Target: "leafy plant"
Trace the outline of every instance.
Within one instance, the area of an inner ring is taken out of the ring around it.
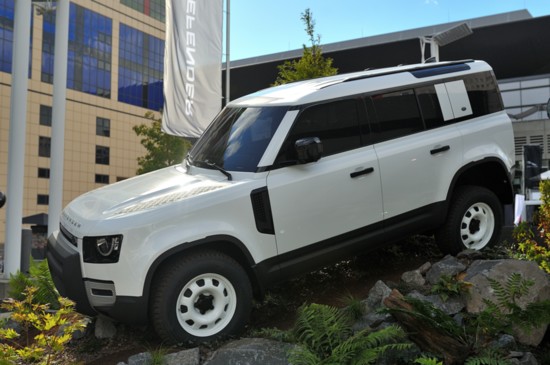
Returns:
[[[320,43],[320,36],[315,34],[315,22],[310,9],[306,9],[301,15],[301,19],[304,23],[306,27],[306,32],[308,35],[311,43],[311,47],[303,46],[303,54],[301,58],[297,60],[287,61],[278,66],[279,72],[274,85],[279,85],[301,80],[311,79],[316,77],[336,75],[338,70],[332,66],[333,59],[329,58],[325,58],[322,54]]]
[[[310,304],[299,309],[298,318],[293,331],[294,337],[301,346],[291,351],[289,359],[290,363],[297,365],[330,364],[372,364],[382,355],[387,352],[403,351],[410,348],[411,344],[407,342],[399,342],[405,339],[405,334],[399,326],[390,326],[378,331],[366,329],[354,334],[351,328],[349,316],[344,312],[330,306],[315,304]]]
[[[481,354],[477,356],[473,356],[469,358],[465,361],[465,365],[505,365],[512,364],[505,357],[503,354],[496,350],[490,349],[485,349]]]
[[[8,299],[1,305],[2,309],[12,312],[11,319],[21,326],[20,333],[13,328],[9,327],[4,322],[0,331],[0,362],[7,363],[35,363],[41,365],[51,365],[65,349],[65,345],[70,341],[74,332],[85,328],[85,322],[82,316],[74,311],[74,303],[65,298],[59,297],[60,308],[56,311],[50,311],[48,304],[39,304],[36,300],[37,288],[31,286],[24,289],[24,300]]]
[[[31,258],[28,275],[20,271],[15,274],[10,275],[9,285],[10,289],[8,293],[10,297],[20,301],[25,300],[25,289],[28,287],[32,287],[36,288],[36,292],[33,295],[33,300],[39,304],[48,304],[53,309],[57,309],[61,306],[58,300],[59,294],[56,289],[51,276],[47,262],[47,260],[36,261]]]
[[[537,217],[537,233],[535,234],[527,222],[520,223],[513,231],[513,236],[517,243],[520,257],[537,263],[542,270],[550,273],[550,180],[542,180],[539,186],[542,202]]]
[[[360,298],[353,296],[350,292],[340,299],[340,302],[345,306],[343,310],[353,319],[356,320],[362,317],[365,311],[364,306]]]
[[[527,330],[541,326],[550,322],[550,301],[548,300],[529,304],[525,309],[519,306],[518,300],[529,293],[530,289],[535,283],[530,280],[524,279],[520,273],[511,273],[504,285],[494,279],[488,278],[491,287],[494,291],[496,299],[496,303],[486,298],[484,301],[487,306],[485,310],[481,312],[475,322],[482,327],[488,334],[495,334],[499,332],[511,332],[512,326],[517,325]]]
[[[143,137],[140,142],[147,151],[146,155],[137,158],[139,167],[136,174],[142,174],[173,165],[182,162],[186,152],[191,148],[191,143],[186,139],[164,133],[161,128],[162,123],[162,119],[155,119],[153,112],[147,112],[144,116],[152,122],[149,124],[142,124],[134,126],[133,129],[137,136]]]
[[[451,276],[445,274],[440,277],[437,283],[433,285],[431,290],[433,294],[438,294],[444,302],[451,297],[455,297],[467,292],[472,285],[471,283],[461,280],[460,276]]]
[[[443,365],[443,362],[438,359],[434,357],[430,357],[422,356],[424,357],[417,358],[415,361],[416,364],[425,365]]]

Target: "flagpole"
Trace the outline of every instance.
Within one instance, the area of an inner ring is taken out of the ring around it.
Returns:
[[[226,90],[225,94],[226,100],[225,106],[230,102],[230,0],[226,0],[226,57]]]
[[[49,189],[48,230],[48,236],[59,228],[60,216],[62,210],[63,196],[64,149],[66,95],[67,73],[68,43],[70,0],[57,0],[55,30],[55,44],[53,86],[52,128],[50,165],[51,171]]]
[[[10,274],[14,274],[20,269],[21,259],[21,247],[24,186],[24,177],[25,163],[27,111],[28,77],[31,13],[31,0],[15,0],[12,66],[12,78],[10,108],[10,121],[8,155],[8,175],[7,188],[6,237],[4,251],[4,278],[9,280]]]

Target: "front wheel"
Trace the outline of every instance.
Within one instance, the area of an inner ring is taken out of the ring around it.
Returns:
[[[249,279],[243,268],[233,259],[223,254],[213,251],[207,251],[193,254],[180,260],[169,262],[157,275],[151,303],[151,320],[154,328],[158,335],[164,340],[171,343],[193,343],[206,342],[237,334],[244,329],[251,309],[252,297],[252,291]]]
[[[500,201],[493,192],[485,188],[476,186],[465,186],[457,189],[451,202],[446,222],[436,233],[436,240],[441,250],[445,253],[457,254],[461,251],[467,249],[481,250],[494,245],[500,237],[502,225],[502,207]]]

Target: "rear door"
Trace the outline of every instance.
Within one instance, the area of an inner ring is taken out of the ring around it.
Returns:
[[[309,107],[300,114],[281,150],[276,163],[280,165],[292,164],[270,172],[267,180],[279,255],[322,242],[331,245],[331,239],[346,234],[357,234],[382,221],[382,207],[380,173],[375,152],[372,146],[361,147],[362,143],[359,128],[359,119],[364,118],[364,105],[361,99],[348,99]],[[293,147],[296,140],[308,137],[317,137],[322,141],[324,148],[324,156],[319,161],[301,165],[293,164],[296,158]]]
[[[374,148],[379,160],[383,198],[384,219],[389,219],[409,213],[414,214],[417,210],[433,203],[445,200],[452,179],[462,161],[462,141],[460,131],[452,124],[446,125],[443,120],[437,94],[433,85],[407,89],[372,96],[369,100],[369,117],[375,121],[373,130]]]

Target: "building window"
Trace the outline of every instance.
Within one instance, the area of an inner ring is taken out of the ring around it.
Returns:
[[[99,96],[109,98],[111,93],[111,65],[112,43],[112,20],[88,9],[71,3],[70,8],[67,84],[68,88]],[[55,12],[44,14],[42,50],[42,66],[41,81],[53,84],[53,69],[55,26]]]
[[[154,37],[124,24],[120,24],[119,66],[118,85],[118,101],[157,111],[163,107],[163,84],[164,40]]]
[[[0,72],[12,73],[13,44],[14,26],[14,12],[15,0],[0,0]],[[31,16],[31,28],[29,51],[32,55],[32,23],[33,21]],[[28,77],[31,78],[31,63],[32,57],[29,57],[29,64]]]
[[[165,0],[121,0],[121,4],[125,5],[142,13],[160,21],[164,22],[165,18]]]
[[[101,146],[96,146],[96,164],[109,165],[109,159],[110,151],[109,147]]]
[[[116,179],[117,183],[118,182],[128,179],[127,177],[123,177],[117,176]]]
[[[99,174],[95,174],[95,183],[104,184],[109,184],[109,175]]]
[[[38,177],[40,178],[44,178],[49,179],[50,177],[50,169],[48,168],[38,168]]]
[[[49,195],[45,194],[38,194],[37,197],[37,205],[48,205],[49,203]]]
[[[38,153],[40,157],[50,157],[51,149],[51,139],[52,138],[48,137],[39,136],[39,149]]]
[[[52,106],[40,105],[40,111],[39,124],[42,125],[47,126],[51,126],[52,124]]]
[[[110,119],[100,117],[96,117],[96,135],[101,136],[110,137]]]

